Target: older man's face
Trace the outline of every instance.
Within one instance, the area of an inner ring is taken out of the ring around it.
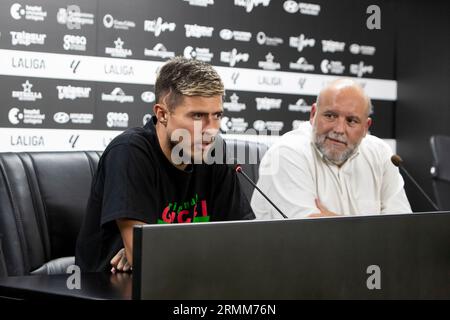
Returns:
[[[361,92],[350,87],[344,88],[336,89],[336,88],[328,90],[321,95],[318,109],[314,104],[311,114],[310,120],[313,126],[313,141],[317,147],[328,160],[340,166],[351,156],[367,132],[372,120],[368,117],[367,110],[367,101]]]

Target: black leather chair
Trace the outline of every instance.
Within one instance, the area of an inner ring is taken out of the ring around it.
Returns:
[[[6,264],[2,248],[2,239],[3,237],[0,233],[0,277],[8,276],[7,275]]]
[[[95,173],[101,153],[95,152],[26,152],[22,153],[0,153],[0,236],[0,275],[17,276],[33,273],[55,274],[64,273],[68,266],[74,263],[75,242],[83,219],[93,177]],[[248,175],[256,182],[258,175],[258,168],[261,157],[268,147],[258,143],[235,140],[226,140],[226,157],[236,158]],[[253,188],[245,181],[240,181],[246,195],[250,200]]]
[[[450,137],[442,135],[435,135],[430,138],[430,142],[433,159],[433,166],[431,167],[432,183],[437,204],[440,210],[450,210]]]
[[[35,153],[0,153],[0,232],[3,236],[2,247],[8,276],[26,275],[33,272],[38,273],[64,273],[67,266],[74,263],[74,251],[76,238],[82,221],[93,175],[98,164],[99,154],[95,152],[39,152]]]

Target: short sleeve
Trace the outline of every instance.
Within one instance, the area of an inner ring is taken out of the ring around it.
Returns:
[[[119,144],[110,149],[103,160],[104,189],[103,193],[101,219],[101,224],[103,225],[108,222],[122,218],[137,220],[147,223],[152,223],[156,220],[155,177],[155,169],[150,156],[143,149],[131,144]]]

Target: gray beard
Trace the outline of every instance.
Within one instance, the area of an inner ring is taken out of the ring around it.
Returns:
[[[318,150],[322,153],[325,158],[332,163],[338,166],[340,166],[348,160],[354,153],[358,145],[359,144],[353,145],[347,145],[347,149],[339,153],[338,152],[334,152],[325,146],[325,141],[329,134],[317,135],[315,128],[313,130],[313,141]],[[337,138],[336,136],[331,138]]]

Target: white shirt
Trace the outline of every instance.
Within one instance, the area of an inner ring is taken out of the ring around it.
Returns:
[[[366,215],[388,213],[411,213],[411,208],[404,190],[404,181],[397,168],[391,163],[392,149],[382,140],[369,134],[363,139],[353,155],[340,167],[335,165],[324,159],[312,141],[312,128],[309,122],[305,122],[299,128],[284,135],[265,154],[260,164],[258,187],[290,218],[301,218],[313,213],[319,213],[314,201],[317,197],[327,209],[338,214],[347,215]],[[251,204],[257,219],[278,219],[282,216],[255,190],[252,197]]]

